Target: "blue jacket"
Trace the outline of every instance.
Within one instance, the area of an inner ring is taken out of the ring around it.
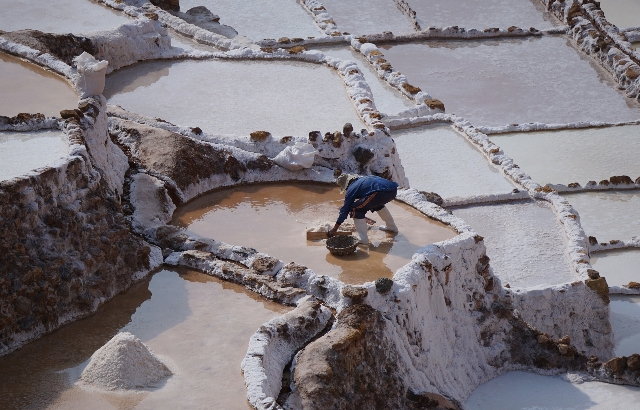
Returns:
[[[352,182],[348,187],[345,193],[345,198],[344,203],[340,210],[337,224],[342,224],[348,216],[356,200],[365,198],[375,192],[385,192],[392,191],[398,188],[398,184],[383,178],[376,176],[363,176]]]

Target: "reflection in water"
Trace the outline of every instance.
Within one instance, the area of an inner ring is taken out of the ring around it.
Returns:
[[[612,295],[610,298],[611,323],[613,330],[616,344],[614,352],[616,356],[628,356],[636,353],[640,353],[640,296],[620,295]]]
[[[506,155],[514,159],[514,162],[536,182],[542,185],[549,183],[566,184],[577,182],[584,186],[589,180],[600,181],[615,175],[628,175],[635,179],[640,173],[640,165],[637,160],[640,155],[640,141],[637,137],[640,132],[640,125],[585,129],[501,134],[489,136],[491,140],[503,149]]]
[[[640,221],[637,217],[637,210],[640,205],[640,192],[633,190],[615,191],[605,191],[568,194],[562,194],[579,213],[581,223],[586,235],[595,236],[601,243],[616,239],[621,240],[628,240],[635,236],[640,235]]]
[[[0,53],[0,101],[0,116],[14,116],[20,113],[41,113],[47,116],[59,116],[59,112],[64,109],[72,109],[77,106],[78,98],[75,92],[69,84],[58,75],[43,69],[33,64],[25,62],[15,57]]]
[[[399,234],[393,235],[374,229],[369,234],[372,246],[359,248],[355,255],[344,257],[336,257],[329,254],[322,241],[306,241],[305,234],[306,227],[325,222],[335,223],[343,198],[338,187],[307,183],[293,185],[281,184],[244,186],[216,191],[205,195],[179,208],[174,215],[173,223],[201,235],[232,244],[252,247],[287,262],[292,261],[307,266],[319,274],[327,274],[349,283],[362,283],[382,277],[391,277],[395,271],[406,264],[416,250],[431,243],[455,237],[456,233],[439,222],[432,221],[408,206],[395,202],[388,205],[400,230]],[[369,214],[374,219],[379,219],[376,214]]]
[[[129,69],[122,69],[112,73],[106,77],[105,87],[103,95],[108,99],[117,94],[131,92],[140,87],[147,87],[155,83],[163,77],[169,76],[170,67],[179,62],[173,61],[153,61],[142,64],[137,64]]]
[[[67,137],[60,131],[37,131],[35,132],[0,132],[0,181],[16,177],[41,167],[54,165],[55,162],[69,153],[69,145]]]
[[[595,269],[599,271],[601,275],[606,277],[609,286],[618,286],[627,285],[631,282],[640,282],[640,250],[620,250],[616,251],[599,252],[591,255],[591,263]]]

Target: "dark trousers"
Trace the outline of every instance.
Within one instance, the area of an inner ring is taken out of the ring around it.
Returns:
[[[356,219],[361,219],[365,218],[365,214],[370,211],[371,212],[380,211],[386,204],[396,198],[397,193],[397,189],[390,191],[377,191],[366,197],[358,200],[355,202],[350,212],[350,216]]]

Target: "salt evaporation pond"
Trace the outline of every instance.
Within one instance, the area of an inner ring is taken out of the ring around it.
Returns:
[[[637,0],[600,0],[600,6],[607,20],[621,29],[635,27],[640,27],[640,2]]]
[[[610,315],[612,328],[614,333],[616,345],[614,350],[615,356],[628,356],[636,353],[640,353],[640,296],[630,296],[610,295]]]
[[[23,175],[38,168],[54,165],[59,160],[68,155],[69,149],[69,143],[67,138],[62,131],[54,130],[56,131],[49,130],[45,131],[25,132],[0,132],[0,181],[6,180]]]
[[[78,98],[74,90],[64,79],[53,73],[9,55],[0,52],[0,90],[2,90],[2,98],[0,98],[0,116],[14,116],[20,113],[41,113],[47,116],[59,116],[59,112],[63,109],[71,109],[77,107]]]
[[[409,82],[444,102],[447,113],[454,113],[472,122],[476,126],[496,126],[517,123],[539,122],[546,123],[567,123],[579,121],[599,121],[612,122],[637,120],[640,116],[640,104],[626,97],[618,90],[609,74],[586,56],[579,54],[564,37],[546,36],[539,38],[469,41],[433,41],[411,44],[383,45],[385,57],[395,69],[407,76]]]
[[[560,24],[555,18],[545,11],[543,4],[535,0],[498,0],[490,1],[472,0],[462,1],[440,0],[409,0],[408,3],[416,13],[417,20],[423,30],[431,26],[456,26],[468,28],[482,29],[494,27],[505,29],[514,25],[524,29],[532,27],[539,29],[550,28]]]
[[[590,261],[593,267],[601,273],[601,275],[606,277],[609,286],[620,286],[627,285],[631,282],[636,282],[640,283],[640,250],[629,249],[631,250],[616,250],[604,252],[592,253]]]
[[[402,95],[400,91],[390,86],[386,81],[381,79],[373,68],[360,53],[354,50],[350,47],[333,47],[320,49],[327,55],[345,60],[356,62],[368,85],[374,97],[374,102],[377,110],[383,113],[390,114],[395,114],[415,106],[415,103]]]
[[[183,13],[193,7],[204,6],[220,17],[220,23],[233,27],[239,34],[250,38],[255,41],[268,38],[277,39],[281,37],[300,38],[317,37],[323,34],[319,29],[310,15],[296,1],[286,0],[253,0],[249,1],[227,0],[180,0],[180,8]]]
[[[393,135],[406,175],[409,179],[411,187],[422,191],[435,192],[444,198],[458,196],[468,196],[511,192],[515,187],[497,167],[492,164],[468,141],[449,126],[426,126],[410,129],[394,131]]]
[[[495,274],[499,277],[503,284],[522,288],[540,285],[553,285],[575,281],[576,277],[566,253],[566,238],[562,232],[563,228],[557,220],[550,206],[540,201],[519,201],[512,203],[465,207],[453,210],[454,214],[467,222],[482,236]]]
[[[345,90],[344,83],[335,71],[323,65],[285,61],[245,61],[209,60],[205,61],[160,61],[143,63],[120,70],[108,76],[104,94],[112,104],[117,104],[128,110],[155,118],[159,117],[174,124],[193,127],[198,126],[206,132],[218,134],[246,135],[257,130],[266,130],[277,136],[293,135],[306,136],[310,131],[319,130],[323,132],[339,130],[347,122],[352,123],[355,129],[365,128]]]
[[[246,409],[251,408],[246,401],[246,390],[240,368],[251,336],[263,323],[291,309],[275,303],[267,301],[238,285],[218,280],[201,273],[184,269],[164,269],[145,282],[133,287],[101,307],[95,315],[68,325],[0,359],[0,408],[102,409],[123,408],[149,409],[166,408],[197,408]],[[138,337],[172,368],[174,373],[160,388],[129,393],[104,393],[85,389],[72,385],[79,376],[91,355],[119,331],[127,331]]]
[[[465,404],[465,409],[472,410],[580,410],[586,409],[593,410],[630,409],[632,404],[637,405],[640,395],[640,388],[596,382],[572,383],[559,376],[546,376],[519,371],[510,371],[480,386],[474,391]]]
[[[337,26],[339,31],[358,35],[382,33],[384,31],[390,31],[396,34],[410,33],[414,31],[411,21],[398,7],[394,1],[384,0],[323,0],[322,3],[334,20]]]
[[[629,191],[605,191],[568,194],[564,195],[569,202],[579,213],[581,224],[586,234],[590,236],[595,236],[600,243],[612,240],[628,240],[635,236],[640,235],[640,221],[637,216],[637,212],[640,206],[640,192],[636,190]]]
[[[4,31],[13,31],[25,29],[34,29],[49,33],[66,34],[70,33],[77,34],[111,29],[132,20],[122,13],[88,0],[13,0],[2,2],[2,13],[0,13],[0,28]]]
[[[324,245],[324,241],[306,241],[306,227],[315,226],[319,223],[328,222],[333,226],[344,198],[337,187],[307,183],[293,184],[274,184],[231,188],[208,193],[181,207],[174,213],[173,223],[197,234],[235,245],[247,246],[280,259],[285,263],[294,262],[308,267],[318,274],[335,277],[347,283],[361,284],[382,277],[392,277],[395,271],[410,261],[413,254],[421,247],[456,236],[455,232],[441,223],[431,220],[408,206],[394,202],[387,205],[401,231],[396,235],[377,230],[369,230],[369,236],[372,246],[359,248],[355,255],[344,257],[336,257],[330,254]],[[369,217],[383,224],[378,215],[369,213]]]
[[[514,133],[491,135],[490,139],[504,150],[506,155],[512,158],[516,164],[536,182],[542,185],[549,183],[562,184],[577,182],[583,185],[592,180],[598,182],[616,175],[626,175],[634,179],[640,175],[640,165],[637,160],[640,153],[640,126],[626,126],[622,127],[595,128],[555,131]]]

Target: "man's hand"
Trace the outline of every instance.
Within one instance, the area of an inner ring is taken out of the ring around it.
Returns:
[[[333,228],[327,232],[327,236],[330,238],[336,235],[340,225],[339,224],[335,224]]]

